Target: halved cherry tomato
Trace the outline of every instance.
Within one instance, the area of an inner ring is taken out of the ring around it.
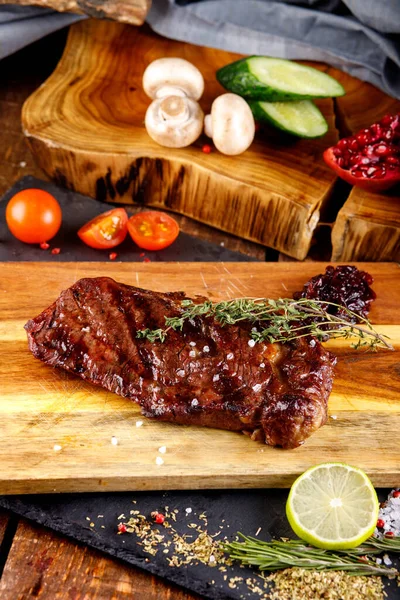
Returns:
[[[128,216],[124,208],[115,208],[99,215],[87,223],[78,231],[78,235],[83,242],[89,246],[96,249],[109,249],[115,247],[124,241],[127,234],[127,228]]]
[[[141,248],[148,250],[160,250],[167,247],[173,243],[179,234],[179,225],[174,219],[167,214],[157,211],[146,211],[135,214],[128,221],[128,231],[134,242]]]
[[[62,219],[62,212],[59,204],[55,198],[46,191],[32,188],[23,190],[14,195],[8,203],[6,209],[6,221],[10,231],[18,239],[26,243],[33,243],[38,244],[46,242],[54,237],[57,233],[61,225]]]

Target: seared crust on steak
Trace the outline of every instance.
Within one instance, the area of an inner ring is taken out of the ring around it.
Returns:
[[[246,432],[256,439],[264,439],[267,444],[291,448],[298,446],[314,431],[326,422],[328,397],[331,391],[335,359],[314,337],[302,338],[286,344],[250,343],[250,330],[254,325],[247,322],[222,327],[211,317],[197,317],[184,325],[182,332],[170,330],[165,343],[137,338],[137,330],[165,328],[165,317],[179,316],[182,312],[181,301],[186,298],[185,293],[158,293],[118,283],[109,277],[82,279],[63,292],[55,303],[25,325],[30,349],[35,356],[49,365],[63,368],[91,382],[137,402],[146,417],[183,424],[198,425]]]

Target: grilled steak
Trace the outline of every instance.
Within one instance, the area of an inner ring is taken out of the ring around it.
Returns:
[[[181,302],[186,296],[182,293],[159,293],[128,286],[106,277],[80,280],[61,294],[55,303],[25,325],[30,349],[35,356],[49,365],[63,368],[91,382],[137,402],[146,417],[182,424],[200,425],[244,432],[271,445],[293,448],[303,443],[308,436],[326,422],[328,397],[331,391],[335,358],[314,338],[303,338],[286,344],[254,343],[249,334],[252,325],[247,322],[223,327],[211,317],[198,317],[185,323],[182,332],[170,331],[165,342],[136,338],[137,331],[145,328],[156,329],[165,327],[165,317],[179,316],[182,312]]]

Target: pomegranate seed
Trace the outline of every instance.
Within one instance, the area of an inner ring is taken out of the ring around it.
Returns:
[[[206,145],[203,145],[202,149],[203,153],[208,154],[210,154],[212,150],[211,146],[208,144],[204,144]]]
[[[339,148],[335,147],[333,150],[333,153],[335,157],[340,157],[342,154],[341,150]]]
[[[345,162],[344,158],[340,157],[337,159],[337,163],[339,167],[343,168],[345,166]]]
[[[51,250],[51,254],[56,255],[60,254],[61,249],[59,248],[54,248]]]
[[[400,164],[400,159],[394,156],[388,156],[386,162],[389,164],[396,165],[396,166]]]
[[[349,158],[349,162],[351,166],[355,166],[355,165],[359,164],[360,158],[358,155],[354,155]]]
[[[118,254],[115,252],[111,252],[109,255],[109,259],[111,260],[115,260],[117,258]]]
[[[118,526],[118,531],[121,533],[125,533],[127,532],[127,528],[125,524],[123,523],[119,523]]]
[[[355,138],[351,138],[349,142],[348,148],[353,152],[355,152],[359,150],[359,146],[357,141]]]
[[[374,174],[370,176],[372,177],[370,178],[382,178],[385,174],[386,171],[384,167],[378,167],[374,168]]]
[[[146,256],[143,260],[144,263],[150,263],[151,261],[151,259],[147,257]]]
[[[382,133],[382,129],[380,125],[381,124],[376,123],[372,125],[370,129],[373,135],[378,139],[379,139]]]
[[[47,242],[43,242],[40,244],[40,248],[43,250],[47,250],[50,247],[48,243]]]
[[[364,146],[369,143],[370,139],[371,138],[364,133],[358,133],[356,137],[358,143],[362,146]]]
[[[390,531],[386,531],[388,532],[385,532],[385,537],[389,538],[393,538],[395,537],[394,532]]]
[[[391,149],[384,143],[376,145],[375,148],[375,154],[377,154],[379,156],[386,156],[391,153]]]
[[[386,127],[390,125],[392,121],[393,117],[390,115],[386,115],[381,119],[380,124],[385,127]]]
[[[340,140],[339,141],[337,144],[337,148],[339,148],[341,150],[345,150],[347,148],[348,144],[348,140],[345,138],[344,138]]]
[[[378,519],[377,522],[376,526],[379,528],[383,528],[385,523],[383,519]]]
[[[396,498],[400,497],[400,490],[395,490],[393,493],[393,497]]]
[[[165,519],[165,517],[163,514],[156,511],[155,511],[151,513],[151,515],[152,517],[157,524],[161,524],[164,523]]]
[[[377,169],[374,167],[370,167],[367,172],[367,175],[370,177],[374,175],[375,174]]]

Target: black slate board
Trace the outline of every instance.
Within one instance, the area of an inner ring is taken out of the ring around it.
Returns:
[[[163,513],[165,506],[178,510],[173,526],[179,534],[190,534],[194,531],[187,525],[193,523],[205,525],[198,517],[205,511],[208,522],[207,528],[210,535],[221,531],[220,537],[234,538],[238,530],[253,537],[261,526],[258,538],[263,539],[282,536],[293,536],[285,516],[285,504],[288,492],[284,490],[233,490],[227,491],[177,492],[136,492],[129,493],[0,497],[0,506],[143,569],[153,574],[158,575],[213,600],[253,598],[259,598],[259,594],[251,593],[245,583],[236,583],[237,587],[232,589],[228,585],[231,578],[250,578],[263,589],[264,581],[251,568],[240,568],[237,564],[227,567],[227,572],[220,572],[217,568],[204,565],[190,565],[174,568],[168,565],[166,554],[160,549],[155,556],[148,556],[138,544],[136,536],[128,533],[117,535],[118,516],[124,514],[128,519],[130,510],[137,510],[150,519],[150,513],[155,510]],[[384,580],[388,600],[400,599],[400,592],[396,581]],[[380,501],[386,498],[388,490],[378,490]],[[186,514],[187,507],[192,509],[191,514]],[[165,533],[163,527],[159,526],[160,533]],[[94,523],[95,527],[90,527],[90,522]]]
[[[3,197],[0,201],[0,261],[51,261],[58,262],[81,261],[108,261],[110,250],[95,250],[85,245],[77,236],[78,229],[88,221],[98,215],[117,206],[101,202],[68,190],[57,187],[54,183],[45,182],[31,176],[25,176],[15,184]],[[55,196],[61,206],[63,214],[63,222],[60,230],[56,236],[49,242],[51,247],[59,247],[62,251],[57,255],[51,255],[50,250],[44,251],[37,245],[22,243],[12,236],[7,227],[5,220],[5,211],[8,200],[16,193],[27,188],[38,188],[47,191]],[[128,235],[121,245],[114,249],[118,255],[116,261],[127,262],[142,262],[146,258],[152,261],[207,262],[235,261],[240,262],[254,262],[258,260],[238,252],[234,252],[212,243],[198,239],[181,232],[175,242],[169,247],[161,251],[156,252],[144,251],[136,246]],[[128,215],[131,209],[128,205],[127,209]]]

